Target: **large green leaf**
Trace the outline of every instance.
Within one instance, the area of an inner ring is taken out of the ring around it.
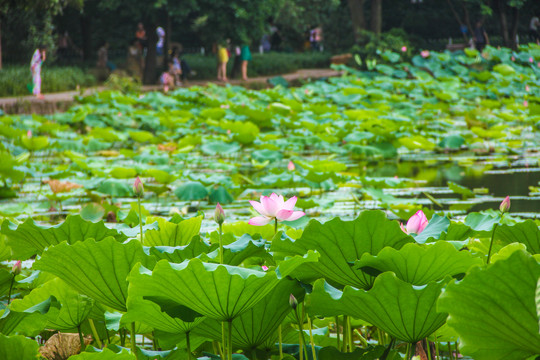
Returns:
[[[438,281],[443,279],[447,276],[454,276],[465,273],[472,265],[481,265],[483,262],[480,258],[474,257],[471,253],[463,251],[459,251],[450,243],[443,241],[439,241],[431,245],[425,246],[417,244],[406,244],[399,250],[388,247],[380,251],[378,255],[374,256],[368,253],[364,254],[360,260],[356,262],[356,266],[374,276],[387,271],[393,271],[399,279],[414,285],[423,285],[433,281]]]
[[[263,345],[274,345],[278,335],[276,331],[287,315],[292,309],[289,303],[289,297],[292,293],[300,302],[303,298],[305,292],[296,280],[282,279],[278,285],[272,290],[260,301],[256,305],[233,320],[232,324],[233,328],[233,341],[234,345],[244,349],[251,349],[259,347]],[[194,330],[195,333],[212,339],[221,340],[221,322],[211,319],[207,319],[202,325]]]
[[[193,237],[199,234],[202,222],[202,216],[198,216],[184,220],[177,224],[168,221],[162,218],[147,217],[147,222],[157,221],[159,225],[159,230],[148,230],[144,236],[144,244],[150,246],[168,246],[173,247],[186,245],[190,243]]]
[[[78,215],[69,215],[63,223],[55,226],[48,227],[37,225],[33,219],[29,218],[23,223],[17,226],[4,220],[0,231],[8,237],[8,241],[14,252],[15,257],[21,259],[25,259],[36,254],[41,255],[45,249],[51,246],[56,245],[64,241],[70,244],[91,238],[100,241],[107,237],[111,236],[120,241],[124,241],[127,237],[115,230],[107,228],[102,221],[96,223],[84,220]]]
[[[46,317],[48,321],[47,328],[58,330],[69,330],[80,326],[87,317],[92,309],[94,302],[92,299],[75,291],[59,278],[56,278],[35,289],[22,299],[13,301],[11,305],[12,310],[20,312],[26,311],[34,306],[43,302],[52,295],[60,302],[61,308],[56,311],[49,311]]]
[[[90,239],[70,245],[65,243],[52,247],[45,251],[41,259],[34,263],[34,268],[52,273],[60,278],[79,292],[119,311],[126,311],[127,288],[128,288],[127,276],[136,263],[141,263],[145,266],[151,268],[155,261],[152,257],[145,254],[140,243],[135,240],[122,244],[110,237],[98,242]]]
[[[8,308],[4,308],[0,313],[0,333],[5,335],[18,334],[29,336],[34,336],[40,333],[45,328],[47,320],[43,315],[47,314],[52,307],[57,309],[60,305],[53,296],[49,296],[46,300],[29,308],[24,311],[20,312],[13,311]]]
[[[142,267],[135,268],[130,277],[131,286],[137,294],[141,294],[146,298],[157,298],[170,301],[188,307],[201,314],[217,320],[224,321],[231,320],[250,308],[263,298],[278,284],[279,280],[275,272],[266,272],[231,266],[204,263],[198,259],[194,259],[178,264],[170,263],[165,260],[159,261],[151,273]]]
[[[532,254],[540,254],[540,229],[533,220],[527,219],[529,220],[512,225],[503,225],[497,228],[495,238],[506,245],[511,243],[518,242],[526,245],[528,251]]]
[[[344,221],[338,218],[322,224],[314,220],[310,221],[299,240],[294,241],[290,240],[273,239],[271,251],[295,254],[304,254],[309,250],[316,250],[320,255],[319,262],[305,265],[318,273],[332,283],[340,285],[350,285],[359,288],[369,288],[373,283],[374,278],[353,267],[354,262],[359,259],[365,253],[376,255],[385,247],[392,247],[398,249],[408,242],[414,242],[413,238],[404,233],[397,222],[388,220],[382,211],[363,211],[358,218],[352,221]]]
[[[188,245],[184,246],[169,247],[167,246],[145,247],[145,251],[151,255],[152,255],[158,260],[166,259],[170,262],[176,263],[180,263],[184,261],[198,256],[203,253],[208,253],[215,245],[212,247],[210,246],[200,239],[200,237],[196,236],[191,241]]]
[[[102,351],[96,352],[84,352],[80,354],[71,356],[68,360],[134,360],[136,359],[135,355],[131,354],[127,349],[123,349],[117,353],[105,347]]]
[[[246,234],[233,242],[223,246],[224,254],[224,263],[228,265],[238,266],[247,259],[251,257],[258,257],[265,258],[269,256],[265,248],[266,241],[264,239],[254,240],[250,235]],[[208,259],[219,262],[219,249],[215,249],[205,257],[200,257],[204,262]]]
[[[439,310],[449,313],[448,325],[455,329],[460,337],[460,351],[465,355],[471,356],[476,360],[521,359],[540,354],[540,337],[538,319],[536,311],[535,296],[537,282],[540,276],[540,264],[529,254],[523,251],[516,251],[506,259],[497,261],[486,268],[473,268],[470,272],[461,282],[449,284],[446,290],[439,301]]]
[[[430,335],[445,323],[447,314],[436,312],[436,302],[447,280],[432,282],[424,286],[414,286],[399,279],[392,273],[386,272],[377,277],[371,290],[367,291],[346,286],[343,292],[325,283],[322,279],[317,281],[310,296],[311,306],[308,311],[314,315],[330,316],[349,315],[366,321],[378,327],[399,340],[414,343]]]
[[[23,336],[12,336],[10,337],[0,334],[0,353],[2,356],[2,360],[36,360],[39,354],[38,351],[38,344],[35,340],[29,339]]]

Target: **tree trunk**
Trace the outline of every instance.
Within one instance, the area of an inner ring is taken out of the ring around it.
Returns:
[[[462,34],[466,43],[469,41],[469,40],[466,34],[462,31],[461,27],[464,25],[466,25],[469,27],[469,31],[473,30],[472,29],[468,23],[467,20],[464,22],[459,15],[459,14],[454,7],[451,0],[447,0],[447,3],[454,17],[460,26],[460,31]]]
[[[145,60],[145,65],[143,79],[143,84],[154,84],[157,78],[156,73],[157,54],[156,50],[157,40],[156,28],[157,28],[156,24],[153,22],[146,27],[147,31],[147,52]]]
[[[165,28],[166,34],[165,34],[164,55],[163,66],[166,70],[168,67],[169,56],[169,52],[171,41],[171,32],[172,30],[171,17],[168,10],[166,12],[166,30]]]
[[[497,0],[496,3],[496,9],[499,14],[499,17],[501,29],[501,34],[503,38],[504,47],[505,46],[510,47],[511,43],[509,33],[507,17],[505,10],[506,10],[505,7],[504,0]]]
[[[377,35],[380,35],[382,26],[382,0],[371,0],[371,31]]]
[[[514,7],[512,9],[512,14],[513,20],[512,18],[511,38],[511,45],[512,49],[517,49],[517,38],[516,40],[517,35],[519,18],[519,9]]]
[[[352,23],[354,32],[355,40],[358,41],[359,39],[359,31],[365,29],[364,5],[365,0],[348,0],[349,9],[350,9]]]

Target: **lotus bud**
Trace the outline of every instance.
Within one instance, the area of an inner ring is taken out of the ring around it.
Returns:
[[[27,137],[30,138],[32,137],[32,132],[33,131],[29,130],[27,132]]]
[[[268,271],[269,268],[267,267],[269,266],[263,265],[262,268],[263,271]]]
[[[406,46],[402,46],[401,49],[402,52],[406,52],[407,51],[407,47]]]
[[[502,213],[508,212],[510,208],[511,204],[509,196],[505,196],[507,197],[501,202],[499,209],[501,212]]]
[[[139,177],[137,176],[133,185],[133,190],[134,194],[138,197],[142,197],[144,190],[143,184]]]
[[[222,207],[218,202],[215,209],[214,218],[215,222],[220,225],[223,224],[223,223],[225,219],[225,215],[224,211]]]
[[[295,170],[295,166],[293,162],[291,161],[289,161],[287,168],[289,171],[293,171]]]
[[[22,268],[22,264],[21,260],[19,260],[13,265],[12,269],[12,273],[15,275],[19,275],[21,272]]]
[[[295,310],[296,310],[297,306],[298,306],[298,302],[294,295],[291,292],[289,299],[289,303],[292,309]]]

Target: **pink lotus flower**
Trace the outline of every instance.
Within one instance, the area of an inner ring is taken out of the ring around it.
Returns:
[[[263,271],[268,271],[269,268],[267,267],[269,266],[263,265],[262,268]]]
[[[530,90],[530,89],[529,85],[527,85],[526,84],[525,89],[528,93]]]
[[[30,130],[27,131],[27,136],[28,138],[32,138],[32,131]]]
[[[295,166],[293,162],[291,161],[290,160],[287,167],[288,171],[293,171],[295,170]]]
[[[133,190],[134,194],[138,197],[140,197],[143,195],[144,191],[144,187],[142,182],[138,176],[137,176],[134,182],[133,186]]]
[[[515,62],[513,61],[515,61],[515,57],[513,55],[511,58],[511,61]]]
[[[225,213],[222,207],[218,202],[215,209],[214,216],[214,220],[217,224],[222,225],[225,219]]]
[[[510,208],[510,204],[511,205],[509,196],[505,196],[507,197],[501,202],[499,209],[502,213],[508,212]]]
[[[530,57],[529,60],[530,63],[533,63],[534,61],[533,57]]]
[[[301,211],[294,211],[293,209],[298,198],[295,196],[285,201],[283,196],[273,193],[269,196],[261,196],[260,202],[254,201],[250,201],[250,203],[254,208],[261,215],[250,219],[248,223],[251,225],[260,226],[266,225],[276,218],[279,221],[294,221],[305,215],[305,213]]]
[[[528,107],[528,101],[526,100],[524,100],[523,105],[524,107]]]
[[[424,58],[428,58],[430,55],[430,54],[429,50],[425,50],[421,51],[420,55]]]
[[[409,219],[405,227],[402,223],[400,224],[401,228],[405,233],[410,234],[412,233],[419,234],[423,231],[428,224],[428,221],[425,215],[422,210],[419,210]]]
[[[402,52],[406,52],[407,51],[407,47],[406,46],[402,46],[401,49]]]
[[[15,275],[19,275],[21,273],[22,269],[22,262],[23,261],[19,260],[12,266],[12,273]]]

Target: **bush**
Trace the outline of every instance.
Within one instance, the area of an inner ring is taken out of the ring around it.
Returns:
[[[406,32],[402,29],[397,29],[395,28],[378,36],[374,33],[369,31],[361,31],[358,43],[351,49],[351,53],[358,55],[362,61],[362,66],[366,65],[366,60],[375,60],[382,61],[386,60],[383,55],[386,51],[400,54],[406,57],[411,55],[414,50],[409,40]],[[404,46],[407,51],[401,51]]]
[[[42,92],[45,93],[74,90],[79,86],[84,87],[92,86],[96,84],[96,80],[94,76],[89,74],[83,69],[75,67],[53,67],[49,68],[45,65],[42,69]],[[32,80],[29,66],[10,66],[0,70],[0,96],[18,96],[31,95],[31,94],[26,84],[31,84]]]
[[[252,77],[259,76],[282,74],[293,72],[305,68],[325,68],[329,66],[331,55],[327,53],[313,52],[308,52],[304,53],[279,53],[253,54],[253,58],[248,67],[248,76]],[[216,78],[216,71],[217,63],[215,57],[211,56],[193,55],[185,55],[184,57],[188,64],[197,74],[191,78],[203,80]],[[228,64],[228,75],[230,76],[233,67],[234,59],[233,55]]]

